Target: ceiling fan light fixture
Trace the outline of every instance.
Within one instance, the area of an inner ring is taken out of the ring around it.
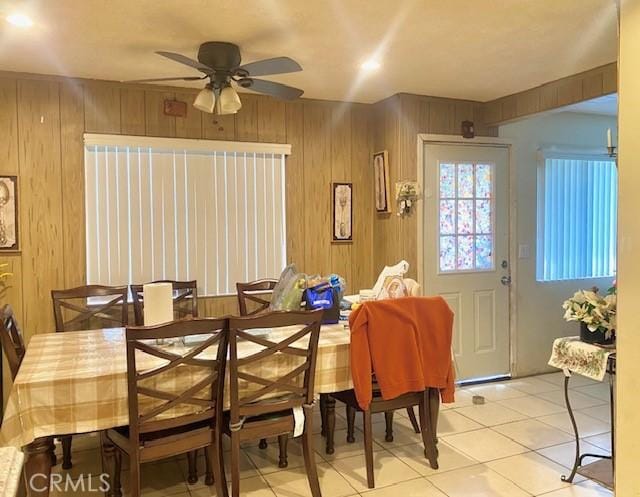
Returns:
[[[238,112],[242,106],[239,96],[235,89],[229,85],[223,88],[220,93],[219,98],[219,114],[223,115],[228,114],[234,114]]]
[[[380,69],[381,65],[381,64],[377,59],[373,58],[366,60],[360,66],[363,71],[368,72],[374,72]]]
[[[27,15],[23,13],[18,12],[10,14],[6,18],[7,22],[15,26],[22,28],[29,28],[34,24],[32,19]]]
[[[208,84],[205,88],[200,91],[194,101],[193,106],[197,109],[201,111],[209,113],[213,113],[215,108],[216,100],[214,92],[210,84]]]

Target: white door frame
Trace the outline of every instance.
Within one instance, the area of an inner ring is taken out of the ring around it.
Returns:
[[[513,140],[495,137],[477,137],[469,139],[454,135],[430,134],[422,134],[417,135],[417,181],[424,192],[424,146],[430,144],[467,145],[472,146],[483,145],[502,147],[508,149],[508,185],[509,227],[508,240],[511,283],[508,294],[509,302],[510,373],[513,374],[517,370],[516,365],[517,354],[516,317],[517,261],[516,210],[517,206],[514,193],[516,188],[513,164]],[[425,212],[424,195],[420,195],[417,204],[417,250],[418,264],[417,273],[420,284],[425,288],[424,233],[423,227]]]

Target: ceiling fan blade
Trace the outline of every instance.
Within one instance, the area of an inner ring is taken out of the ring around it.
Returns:
[[[195,60],[185,56],[181,54],[171,52],[161,51],[157,51],[156,54],[163,56],[172,60],[194,68],[206,74],[211,74],[215,72],[212,68]]]
[[[130,83],[143,83],[150,82],[171,81],[175,81],[179,80],[186,81],[192,81],[201,80],[209,77],[205,75],[201,77],[199,76],[177,77],[155,78],[148,79],[130,80],[123,82]]]
[[[239,67],[240,70],[248,71],[249,76],[262,76],[267,75],[288,73],[301,71],[302,67],[295,61],[288,57],[277,57],[249,63]]]
[[[286,100],[293,100],[301,96],[304,92],[303,90],[272,81],[249,78],[243,78],[237,82],[242,87],[261,93],[269,95]]]

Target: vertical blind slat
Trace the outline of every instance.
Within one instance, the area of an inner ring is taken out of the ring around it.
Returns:
[[[201,295],[223,295],[235,293],[235,282],[278,276],[286,263],[286,249],[284,156],[279,154],[228,152],[191,152],[187,150],[157,150],[148,148],[93,145],[85,148],[87,283],[115,285],[147,282],[157,279],[198,280]]]
[[[617,170],[614,161],[602,160],[547,158],[538,175],[538,207],[537,280],[547,281],[612,276],[615,272],[616,262],[617,208]]]

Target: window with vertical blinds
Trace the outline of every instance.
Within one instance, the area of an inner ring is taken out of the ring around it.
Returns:
[[[537,212],[538,226],[537,249],[537,281],[551,281],[614,276],[616,267],[617,207],[617,169],[614,161],[608,158],[552,155],[545,155],[544,162],[538,170],[538,187]]]
[[[236,282],[278,277],[286,262],[285,189],[285,157],[290,151],[289,145],[205,141],[87,134],[85,138],[85,175],[87,284],[117,285],[147,282],[160,279],[197,280],[200,295],[234,295]]]

